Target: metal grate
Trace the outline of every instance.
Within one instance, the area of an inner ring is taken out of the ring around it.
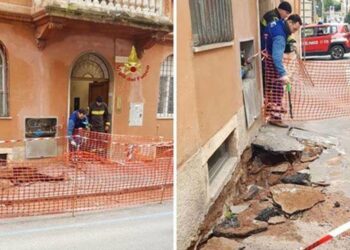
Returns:
[[[160,75],[160,81],[159,96],[158,109],[157,114],[158,112],[158,117],[172,117],[173,113],[173,88],[174,82],[173,75],[174,77],[173,64],[173,55],[169,55],[164,61],[161,66]]]
[[[228,42],[233,40],[233,27],[232,8],[232,4],[231,0],[211,1],[213,0],[190,0],[190,7],[192,24],[193,42],[193,46],[199,46],[216,43]]]
[[[254,49],[254,43],[253,39],[248,41],[244,41],[240,43],[241,59],[241,69],[243,97],[247,127],[250,128],[254,124],[255,120],[259,117],[261,110],[261,106],[262,102],[259,87],[259,82],[257,81],[256,74],[255,63],[248,63],[247,59],[251,57],[255,54]]]
[[[109,79],[109,72],[107,66],[103,60],[102,58],[101,58],[97,55],[90,53],[89,53],[80,57],[76,63],[75,64],[72,73],[72,78],[77,79],[92,78],[100,80],[103,79]]]
[[[258,83],[256,79],[257,78],[250,78],[242,80],[243,86],[242,85],[243,93],[244,106],[245,110],[246,122],[247,127],[250,128],[254,123],[256,119],[260,116],[262,100],[260,99],[262,98],[258,87]]]
[[[216,150],[210,157],[207,162],[208,166],[209,182],[212,183],[212,182],[220,171],[230,156],[229,147],[230,149],[229,144],[232,139],[232,134],[230,134],[225,140]]]
[[[41,140],[27,141],[25,145],[26,158],[30,159],[31,158],[35,158],[52,157],[57,156],[57,142],[54,138],[57,132],[57,117],[40,117],[42,118],[34,117],[25,118],[25,138],[45,138],[45,140]]]
[[[58,147],[57,142],[54,138],[49,139],[48,137],[46,140],[38,141],[30,141],[26,142],[25,153],[26,151],[26,158],[28,159],[37,158],[52,157],[56,157],[58,149],[56,148]]]

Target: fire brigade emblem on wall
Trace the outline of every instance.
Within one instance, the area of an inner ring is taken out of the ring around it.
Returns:
[[[137,81],[142,79],[145,78],[148,73],[149,69],[149,65],[147,65],[145,70],[142,74],[142,67],[137,56],[136,50],[133,46],[127,61],[124,65],[121,65],[117,66],[116,70],[117,70],[119,76],[120,76],[128,81]]]

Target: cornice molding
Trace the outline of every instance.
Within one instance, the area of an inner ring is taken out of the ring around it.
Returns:
[[[34,29],[34,36],[37,46],[41,50],[45,48],[48,40],[56,31],[61,30],[66,26],[70,26],[71,24],[80,20],[78,16],[73,18],[74,12],[65,14],[58,11],[62,11],[61,8],[48,7],[38,10],[34,13],[31,13],[32,9],[31,7],[23,7],[25,11],[15,12],[15,4],[10,6],[11,11],[1,9],[1,2],[0,4],[0,19],[27,23],[33,25]],[[130,22],[130,28],[125,21],[122,21],[114,17],[106,23],[115,28],[115,36],[133,40],[139,56],[141,58],[145,49],[148,49],[152,47],[157,43],[162,43],[171,44],[173,41],[173,35],[170,33],[171,27],[146,25],[143,28],[142,25]],[[98,25],[98,22],[94,22],[91,20],[86,20],[82,17],[81,21],[87,23],[92,22],[92,25]],[[125,37],[125,31],[130,29],[130,33]],[[124,32],[120,33],[121,27]]]

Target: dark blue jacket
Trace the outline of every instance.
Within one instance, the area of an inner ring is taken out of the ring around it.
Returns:
[[[287,23],[283,20],[280,20],[269,23],[264,32],[264,34],[267,34],[266,47],[268,53],[273,56],[272,57],[275,67],[277,71],[281,77],[287,74],[286,70],[283,64],[283,56],[287,42],[287,37],[291,34],[288,28]]]
[[[260,22],[260,28],[261,46],[262,50],[265,49],[265,42],[264,33],[267,26],[272,22],[280,20],[281,18],[277,8],[274,9],[269,11],[265,13],[263,17]]]
[[[78,111],[75,111],[70,115],[69,120],[68,126],[68,130],[67,132],[68,136],[71,136],[73,134],[74,130],[75,129],[82,128],[86,128],[88,125],[88,119],[86,117],[82,119],[79,119],[78,115]]]

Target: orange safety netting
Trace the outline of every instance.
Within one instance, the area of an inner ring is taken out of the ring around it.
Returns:
[[[173,182],[173,142],[159,137],[125,136],[99,133],[80,130],[74,138],[76,145],[71,145],[69,138],[53,138],[57,148],[58,156],[52,158],[31,160],[27,159],[20,161],[10,160],[0,162],[0,217],[11,217],[73,212],[118,207],[123,207],[138,204],[154,202],[161,202],[172,198]],[[25,146],[25,142],[18,142],[12,147],[17,150]]]
[[[324,119],[350,115],[350,61],[346,60],[337,61],[333,60],[314,60],[302,61],[297,58],[284,59],[284,63],[291,78],[290,102],[286,86],[282,86],[281,82],[277,80],[278,76],[275,71],[271,57],[268,57],[265,63],[265,77],[264,110],[265,118],[269,120],[311,120]]]

